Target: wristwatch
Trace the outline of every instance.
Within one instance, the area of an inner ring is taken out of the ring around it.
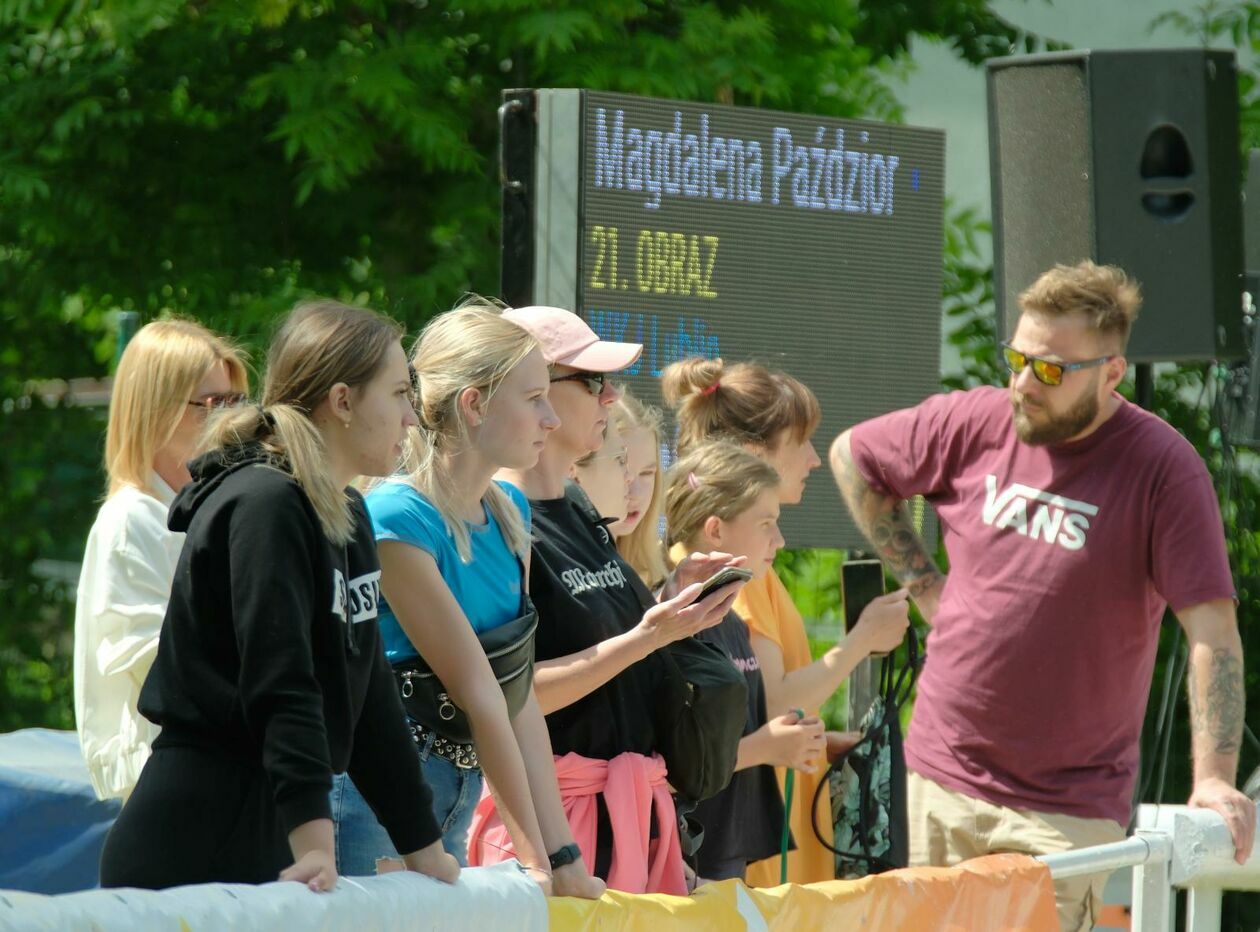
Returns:
[[[573,863],[581,859],[581,852],[579,846],[575,843],[571,843],[562,847],[549,855],[550,869],[555,870]]]

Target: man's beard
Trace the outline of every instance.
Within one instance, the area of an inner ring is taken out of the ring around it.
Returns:
[[[1012,389],[1011,394],[1014,427],[1019,440],[1030,445],[1050,445],[1063,442],[1080,433],[1094,421],[1101,409],[1096,391],[1092,385],[1090,390],[1070,409],[1043,422],[1033,422],[1024,411],[1022,397]]]

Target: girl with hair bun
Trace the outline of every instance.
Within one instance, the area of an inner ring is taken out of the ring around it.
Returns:
[[[170,527],[186,534],[153,667],[140,693],[139,712],[162,729],[137,785],[106,838],[101,861],[101,885],[155,888],[210,882],[300,881],[316,891],[335,886],[334,833],[329,800],[333,773],[348,771],[385,822],[408,867],[453,883],[460,867],[444,849],[377,627],[380,566],[364,501],[349,484],[358,475],[388,475],[398,462],[406,429],[416,423],[411,380],[397,324],[368,310],[320,300],[293,309],[270,346],[261,406],[238,407],[217,415],[208,425],[207,452],[189,464],[191,479],[171,505]]]
[[[409,714],[408,724],[426,779],[434,790],[434,813],[443,827],[443,845],[462,863],[467,863],[467,831],[483,788],[483,768],[522,865],[546,893],[597,898],[605,889],[579,858],[552,871],[548,855],[574,842],[559,796],[549,734],[532,688],[518,710],[510,709],[478,635],[499,630],[530,614],[526,571],[530,554],[530,506],[524,495],[509,483],[492,481],[498,468],[532,468],[559,422],[549,400],[549,372],[536,340],[485,299],[475,298],[429,322],[415,345],[411,361],[419,382],[417,405],[419,424],[409,432],[404,461],[405,474],[376,485],[366,496],[382,564],[381,632]],[[334,791],[339,870],[352,874],[374,874],[377,857],[393,855],[389,839],[349,779],[341,777]],[[431,714],[431,698],[412,682],[427,669],[435,674],[470,724],[471,740]]]
[[[113,381],[106,440],[107,495],[89,534],[81,570],[75,616],[74,685],[76,724],[91,783],[99,799],[129,796],[159,730],[136,711],[140,688],[152,664],[184,535],[167,527],[167,512],[174,497],[191,480],[187,466],[210,411],[244,401],[248,379],[242,358],[229,342],[192,321],[174,319],[151,322],[138,331],[125,349]]]
[[[706,440],[725,440],[743,447],[772,465],[780,477],[778,500],[781,505],[799,504],[809,472],[822,464],[811,442],[821,416],[817,399],[807,386],[791,376],[754,363],[724,364],[721,359],[690,358],[669,365],[661,375],[665,402],[676,412],[680,455]],[[796,708],[816,716],[821,705],[869,654],[893,650],[900,642],[909,623],[907,593],[904,588],[874,600],[863,613],[853,631],[816,661],[812,659],[804,621],[773,567],[741,589],[733,608],[747,623],[764,684],[768,710],[772,717]],[[821,774],[799,773],[789,820],[797,848],[789,854],[788,880],[799,884],[835,879],[834,856],[814,837],[810,809]],[[770,886],[779,883],[780,861],[777,857],[751,864],[746,879],[754,886]],[[828,733],[828,758],[833,757],[849,744],[839,733]],[[827,832],[831,821],[824,793],[820,801],[818,823]],[[781,784],[787,772],[778,770]]]
[[[748,714],[732,781],[720,794],[699,803],[693,815],[705,828],[705,839],[696,856],[696,871],[701,882],[744,877],[749,863],[774,856],[780,849],[783,826],[783,807],[773,766],[790,766],[808,775],[818,772],[826,743],[822,720],[790,711],[769,717],[758,659],[752,648],[747,624],[732,610],[719,625],[695,636],[716,645],[744,675],[748,688]],[[774,556],[784,543],[778,527],[780,478],[775,469],[757,456],[733,444],[719,441],[696,445],[670,468],[665,504],[671,558],[677,559],[691,550],[718,550],[746,558],[743,566],[754,573],[754,582],[772,570]]]

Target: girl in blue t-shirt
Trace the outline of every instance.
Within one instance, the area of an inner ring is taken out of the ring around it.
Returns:
[[[549,402],[549,372],[535,339],[484,302],[475,301],[433,319],[416,343],[411,360],[418,378],[417,411],[421,425],[411,433],[404,458],[405,474],[376,486],[367,497],[382,566],[380,625],[388,659],[401,676],[422,656],[471,723],[474,742],[463,743],[408,717],[448,852],[467,864],[467,831],[482,791],[484,767],[522,865],[545,892],[598,898],[605,884],[590,875],[581,858],[567,858],[573,838],[561,804],[547,727],[532,690],[519,712],[512,717],[478,636],[520,618],[530,550],[530,508],[525,496],[509,484],[491,481],[497,469],[531,469],[559,421]],[[342,779],[334,789],[339,869],[348,874],[374,873],[376,858],[393,854],[387,838],[349,781]]]

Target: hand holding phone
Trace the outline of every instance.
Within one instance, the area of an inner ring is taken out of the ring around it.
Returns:
[[[716,572],[704,582],[701,590],[693,602],[699,602],[723,587],[735,582],[743,583],[752,579],[754,574],[750,570],[736,566],[727,566]]]
[[[904,589],[885,595],[883,568],[880,560],[854,560],[843,564],[841,573],[842,593],[844,605],[846,632],[854,641],[867,647],[871,657],[880,656],[896,648],[903,638],[909,623],[907,593]]]
[[[876,559],[847,560],[841,567],[841,587],[846,633],[852,633],[863,611],[875,598],[885,593],[884,571],[881,561]]]

